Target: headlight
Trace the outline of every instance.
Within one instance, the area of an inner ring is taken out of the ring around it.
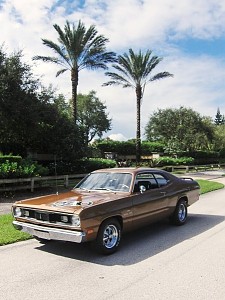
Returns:
[[[22,213],[22,211],[19,207],[15,207],[17,208],[14,208],[14,216],[17,217],[21,217]]]
[[[78,215],[73,215],[71,221],[72,221],[72,225],[75,226],[80,226],[80,219]]]

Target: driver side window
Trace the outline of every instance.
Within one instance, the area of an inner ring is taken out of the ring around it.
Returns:
[[[141,173],[136,176],[134,188],[134,192],[140,192],[143,188],[143,186],[145,191],[148,190],[158,187],[158,186],[157,182],[152,173]]]
[[[147,172],[143,173],[137,174],[135,181],[134,190],[135,194],[137,192],[150,190],[164,186],[168,184],[168,180],[161,174],[157,173],[150,173]]]

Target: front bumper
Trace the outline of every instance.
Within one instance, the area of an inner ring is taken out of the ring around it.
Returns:
[[[13,224],[15,227],[17,229],[30,234],[39,238],[45,239],[48,240],[55,240],[68,241],[77,243],[81,243],[85,241],[86,239],[86,234],[83,232],[81,232],[69,230],[55,228],[51,228],[38,225],[31,224],[17,221],[13,221]]]

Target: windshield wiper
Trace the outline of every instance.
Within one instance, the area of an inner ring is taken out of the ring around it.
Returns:
[[[98,188],[93,188],[96,190],[101,190],[112,191],[112,189],[100,187]]]
[[[75,189],[81,189],[87,191],[91,191],[89,189],[82,187],[78,187]]]

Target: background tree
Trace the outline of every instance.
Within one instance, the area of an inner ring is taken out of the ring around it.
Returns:
[[[189,108],[180,107],[179,109],[159,109],[151,115],[149,120],[145,129],[145,133],[148,140],[153,141],[161,141],[167,145],[167,151],[173,152],[180,151],[187,151],[204,150],[209,149],[213,139],[214,135],[214,127],[211,119],[205,117],[201,117],[200,114]]]
[[[21,51],[8,55],[4,51],[3,46],[0,49],[0,142],[1,148],[8,149],[14,149],[19,153],[23,154],[27,150],[25,150],[31,142],[33,128],[37,121],[37,115],[36,108],[38,104],[36,96],[36,91],[39,86],[39,81],[33,77],[30,67],[26,64],[22,62],[22,53]]]
[[[107,108],[96,96],[96,91],[91,91],[88,95],[78,94],[78,115],[77,119],[79,127],[83,135],[86,146],[92,141],[94,137],[98,136],[100,138],[102,137],[103,133],[109,131],[111,128],[111,119],[109,119],[105,109]]]
[[[214,150],[218,151],[222,151],[220,150],[225,149],[225,124],[221,124],[220,126],[215,126],[215,130],[214,141],[213,140],[214,144]]]
[[[106,44],[109,40],[102,35],[98,35],[95,26],[91,25],[87,30],[83,22],[79,21],[77,27],[73,24],[71,25],[67,20],[63,31],[57,24],[53,25],[58,34],[58,44],[50,40],[42,39],[44,45],[45,45],[54,51],[57,56],[35,56],[33,60],[41,60],[45,62],[50,62],[61,66],[62,68],[55,74],[58,76],[68,70],[71,72],[72,92],[73,115],[75,123],[77,119],[77,89],[79,77],[79,72],[84,68],[94,70],[99,68],[103,69],[107,69],[107,63],[115,61],[115,53],[106,51]]]
[[[22,62],[22,53],[21,51],[8,55],[4,52],[3,48],[0,48],[0,150],[4,153],[11,153],[26,156],[28,150],[34,152],[56,154],[61,157],[68,157],[72,155],[78,157],[82,156],[82,152],[83,146],[80,133],[74,125],[71,115],[68,111],[68,105],[62,95],[57,96],[52,87],[46,88],[42,87],[40,81],[33,76],[30,66]]]
[[[141,102],[143,98],[144,90],[147,83],[167,77],[174,76],[167,72],[161,72],[156,74],[152,76],[152,72],[155,68],[163,59],[156,56],[152,56],[152,51],[148,50],[144,53],[142,53],[141,49],[138,53],[134,53],[133,49],[129,49],[129,54],[125,53],[118,56],[118,63],[114,64],[113,67],[115,70],[115,72],[106,72],[106,75],[112,79],[103,85],[122,85],[124,88],[129,87],[134,88],[136,93],[136,109],[137,115],[136,122],[137,120],[136,137],[136,159],[138,163],[140,161],[141,151],[141,125],[140,127],[141,119]]]
[[[223,116],[220,112],[220,110],[218,107],[214,122],[216,125],[220,125],[225,124],[225,119],[224,114]]]

